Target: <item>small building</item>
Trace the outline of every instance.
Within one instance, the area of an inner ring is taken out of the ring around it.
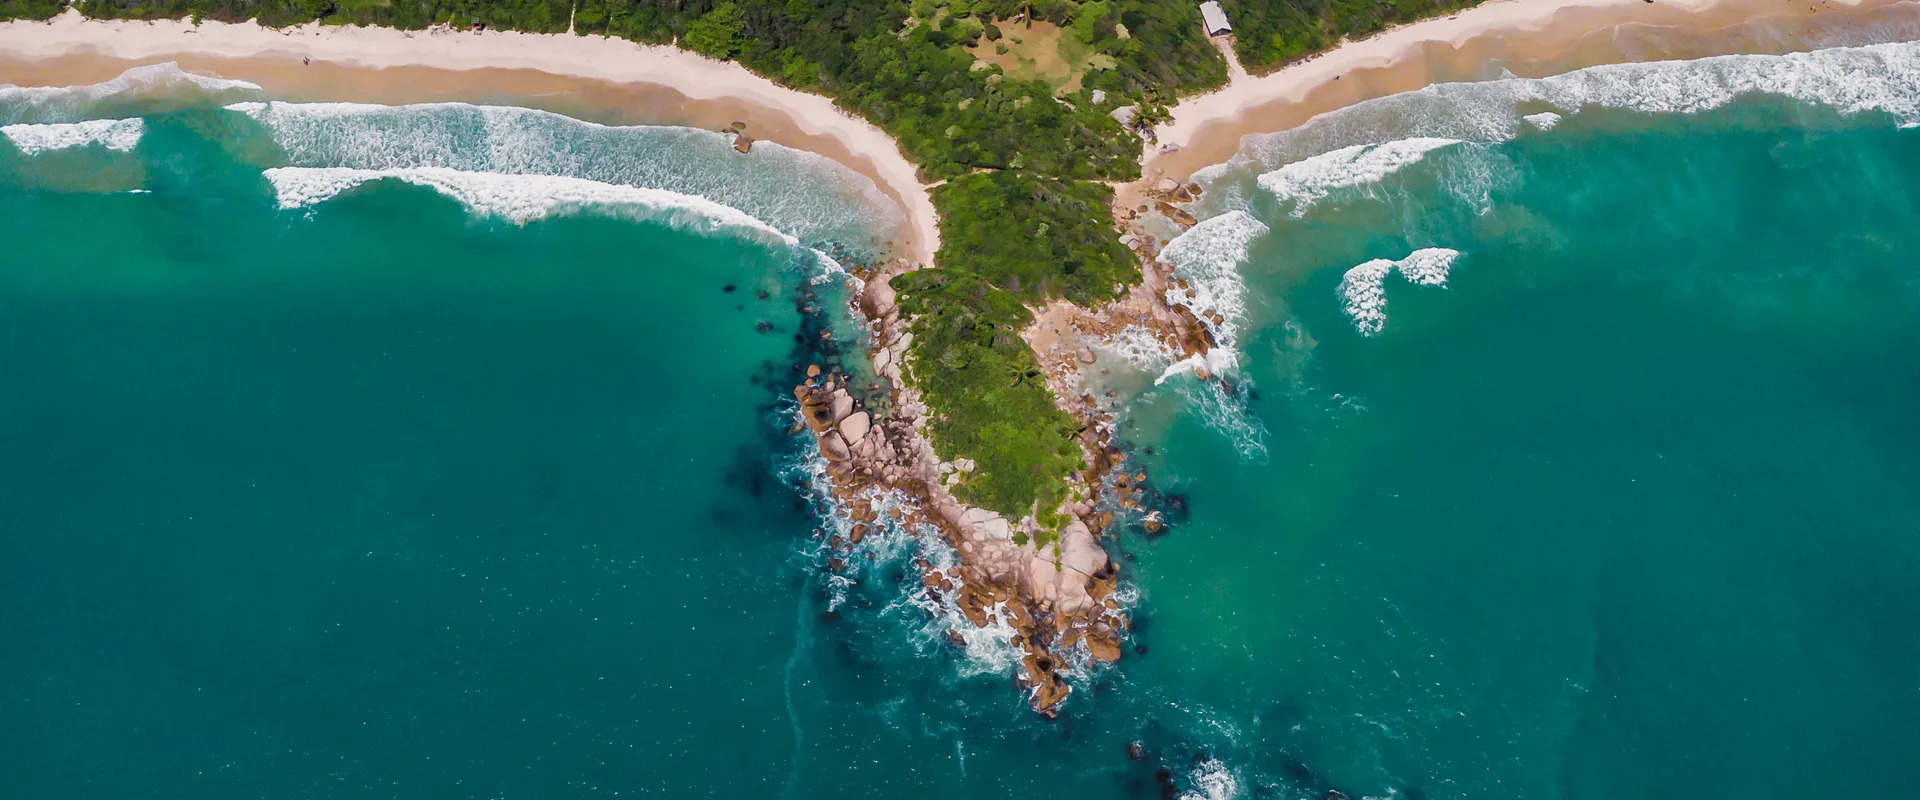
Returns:
[[[1208,0],[1200,5],[1204,28],[1208,36],[1223,36],[1231,33],[1232,29],[1222,8],[1216,0]]]

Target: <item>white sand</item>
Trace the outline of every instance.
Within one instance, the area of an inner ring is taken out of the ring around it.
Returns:
[[[782,87],[732,62],[718,61],[669,46],[647,46],[612,38],[509,32],[427,32],[312,24],[276,30],[253,24],[206,22],[196,27],[184,21],[93,21],[72,10],[46,23],[16,21],[0,24],[0,54],[26,59],[91,54],[131,60],[159,60],[185,54],[241,59],[272,57],[315,60],[367,68],[422,67],[452,70],[487,68],[523,69],[617,83],[646,83],[670,86],[695,101],[724,99],[743,101],[782,112],[803,134],[833,138],[851,152],[870,159],[888,189],[905,202],[904,212],[914,233],[910,259],[929,265],[938,246],[937,218],[928,190],[919,183],[915,168],[892,139],[877,127],[837,107],[826,97]]]
[[[1670,24],[1676,11],[1691,15],[1719,10],[1754,16],[1789,11],[1793,4],[1787,0],[1642,0],[1493,0],[1449,16],[1405,25],[1361,41],[1347,43],[1321,55],[1258,77],[1235,77],[1220,90],[1183,101],[1171,109],[1171,119],[1155,129],[1158,141],[1146,149],[1149,156],[1162,146],[1189,146],[1202,126],[1239,117],[1250,109],[1272,103],[1303,101],[1311,90],[1355,69],[1383,67],[1420,57],[1422,48],[1433,43],[1457,47],[1471,39],[1490,36],[1524,35],[1546,29],[1558,14],[1572,10],[1606,11],[1609,25],[1633,24],[1657,18]],[[1822,11],[1886,4],[1885,0],[1811,0],[1800,5],[1818,5]]]

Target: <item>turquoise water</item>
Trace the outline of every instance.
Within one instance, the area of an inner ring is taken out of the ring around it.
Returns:
[[[1001,649],[946,645],[948,618],[920,606],[910,558],[946,554],[899,531],[868,538],[845,581],[825,575],[812,462],[785,405],[796,370],[849,351],[840,284],[814,249],[855,251],[896,223],[857,180],[797,155],[740,163],[698,131],[606,128],[500,108],[221,107],[267,100],[254,90],[160,77],[82,95],[0,93],[4,124],[142,117],[138,130],[35,128],[0,142],[0,609],[0,797],[974,797],[1011,795],[1474,798],[1906,795],[1905,755],[1920,737],[1919,428],[1910,410],[1920,386],[1920,130],[1903,128],[1911,82],[1883,68],[1900,53],[1827,55],[1852,98],[1745,96],[1643,111],[1589,75],[1578,103],[1565,87],[1497,83],[1392,99],[1249,145],[1209,177],[1208,222],[1169,253],[1229,323],[1231,394],[1181,375],[1132,399],[1127,446],[1188,511],[1168,535],[1113,544],[1138,597],[1135,650],[1114,669],[1081,675],[1061,721],[1028,712]],[[1720,77],[1784,74],[1765,60],[1711,65]],[[1417,135],[1448,140],[1349,150]],[[20,141],[72,141],[27,154]]]
[[[1218,225],[1264,225],[1236,273],[1245,282],[1239,379],[1264,457],[1240,458],[1232,431],[1170,391],[1144,400],[1137,423],[1158,480],[1189,495],[1190,522],[1143,552],[1137,567],[1158,668],[1196,704],[1219,710],[1235,729],[1226,757],[1253,783],[1288,774],[1288,757],[1351,794],[1440,797],[1798,797],[1838,790],[1879,797],[1910,794],[1907,755],[1920,735],[1920,588],[1920,426],[1912,412],[1920,383],[1920,134],[1889,114],[1755,96],[1686,116],[1600,108],[1511,130],[1511,138],[1381,145],[1424,157],[1338,157],[1279,175],[1262,155],[1308,146],[1321,129],[1252,141],[1215,179],[1245,210]],[[1397,120],[1374,140],[1453,134],[1425,104],[1438,96],[1461,118],[1545,88],[1505,85],[1394,99],[1323,123],[1352,130],[1367,118]],[[1378,332],[1347,311],[1352,284],[1374,258],[1398,262],[1427,247],[1457,251],[1442,288],[1389,274]]]

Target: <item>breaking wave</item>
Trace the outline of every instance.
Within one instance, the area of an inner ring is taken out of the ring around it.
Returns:
[[[77,122],[93,117],[111,115],[105,112],[125,110],[147,113],[169,106],[230,103],[238,99],[262,97],[261,87],[245,81],[222,79],[188,73],[172,62],[134,67],[110,80],[86,86],[62,87],[26,87],[0,84],[0,124]],[[136,113],[119,113],[112,116],[136,116]]]
[[[616,185],[563,176],[498,174],[427,167],[375,170],[339,167],[284,167],[265,170],[281,208],[302,208],[321,203],[366,183],[390,179],[429,188],[464,205],[472,214],[499,217],[520,225],[568,211],[593,209],[638,219],[662,222],[677,228],[702,233],[731,232],[745,234],[761,242],[796,245],[797,239],[743,212],[706,199],[663,190]]]
[[[144,134],[145,124],[141,118],[112,120],[93,120],[75,123],[28,123],[0,126],[0,133],[24,155],[35,155],[42,152],[95,145],[99,145],[113,151],[128,152],[136,147]]]
[[[439,168],[466,172],[556,176],[665,191],[736,209],[814,247],[841,246],[854,255],[874,256],[881,247],[872,240],[891,238],[904,228],[904,214],[870,180],[829,159],[767,142],[756,143],[749,154],[735,153],[727,135],[692,128],[663,126],[606,126],[539,110],[453,103],[394,106],[347,103],[246,102],[227,107],[263,124],[292,167],[338,167],[372,170]]]
[[[1234,211],[1200,222],[1169,242],[1158,258],[1173,267],[1173,276],[1185,284],[1168,287],[1164,296],[1168,304],[1186,306],[1206,328],[1214,342],[1208,353],[1165,364],[1154,385],[1161,385],[1178,375],[1205,371],[1217,377],[1235,374],[1239,366],[1238,335],[1246,320],[1246,287],[1239,270],[1252,248],[1271,229],[1248,212]],[[1257,459],[1266,456],[1265,431],[1233,389],[1222,383],[1195,386],[1183,385],[1178,388],[1188,405],[1208,425],[1231,440],[1244,458]],[[1155,354],[1150,349],[1136,346],[1134,350],[1140,357]]]
[[[1420,162],[1426,154],[1435,150],[1464,143],[1460,140],[1440,138],[1410,138],[1372,145],[1354,145],[1288,164],[1276,170],[1262,174],[1257,179],[1258,185],[1284,204],[1292,203],[1294,217],[1302,217],[1313,204],[1336,190],[1373,184],[1405,167]]]
[[[1345,311],[1361,334],[1369,336],[1379,333],[1384,327],[1386,319],[1385,279],[1396,271],[1412,283],[1431,286],[1445,286],[1451,266],[1462,255],[1457,251],[1444,248],[1425,248],[1415,251],[1402,260],[1375,259],[1353,267],[1346,272],[1339,286]]]
[[[1245,321],[1245,285],[1237,267],[1246,260],[1253,243],[1269,232],[1269,227],[1245,211],[1234,211],[1202,221],[1169,242],[1159,255],[1161,261],[1173,267],[1173,275],[1187,285],[1167,288],[1165,296],[1168,303],[1187,307],[1207,328],[1214,340],[1215,350],[1223,352],[1229,361],[1223,366],[1232,367],[1239,326]]]
[[[1644,62],[1596,66],[1546,78],[1511,78],[1482,82],[1434,84],[1414,91],[1373,99],[1318,116],[1291,131],[1248,137],[1231,161],[1196,172],[1193,179],[1211,191],[1212,183],[1237,172],[1265,172],[1344,148],[1397,140],[1434,138],[1499,143],[1516,137],[1529,125],[1544,127],[1544,112],[1563,117],[1593,106],[1659,114],[1690,114],[1721,108],[1743,97],[1769,95],[1831,108],[1846,114],[1882,112],[1903,128],[1920,125],[1920,42],[1897,42],[1776,55],[1732,55],[1685,61]]]
[[[1562,115],[1552,112],[1541,112],[1522,116],[1523,121],[1543,131],[1549,131],[1556,127],[1563,119]]]

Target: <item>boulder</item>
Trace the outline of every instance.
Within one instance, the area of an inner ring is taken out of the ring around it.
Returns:
[[[802,411],[806,423],[816,431],[823,430],[832,424],[829,406],[816,396],[810,395],[802,401]]]
[[[1036,686],[1031,697],[1031,704],[1035,710],[1050,717],[1054,715],[1053,710],[1070,694],[1071,689],[1058,674],[1048,673],[1047,680]]]
[[[1178,183],[1169,178],[1163,178],[1156,182],[1153,188],[1154,192],[1160,194],[1170,194],[1181,187]]]
[[[1109,631],[1097,631],[1087,635],[1086,642],[1090,653],[1095,659],[1105,662],[1113,662],[1119,660],[1122,655],[1117,635]]]
[[[1096,362],[1097,356],[1091,347],[1083,347],[1076,357],[1080,363],[1090,365]]]
[[[862,309],[870,319],[882,317],[895,306],[896,296],[888,280],[872,280],[866,284],[861,299]]]
[[[854,403],[853,399],[843,390],[836,390],[830,401],[830,421],[837,422],[843,420],[853,413]]]
[[[823,454],[830,462],[847,462],[851,457],[851,452],[843,438],[836,432],[830,432],[820,438],[820,448]]]
[[[1094,89],[1091,95],[1091,101],[1095,104],[1104,103],[1107,98],[1107,94],[1104,90]]]
[[[1183,228],[1190,227],[1198,223],[1191,213],[1162,201],[1155,204],[1156,211]]]
[[[862,442],[870,428],[870,416],[866,411],[861,411],[850,414],[839,422],[839,432],[846,441],[857,444]]]

